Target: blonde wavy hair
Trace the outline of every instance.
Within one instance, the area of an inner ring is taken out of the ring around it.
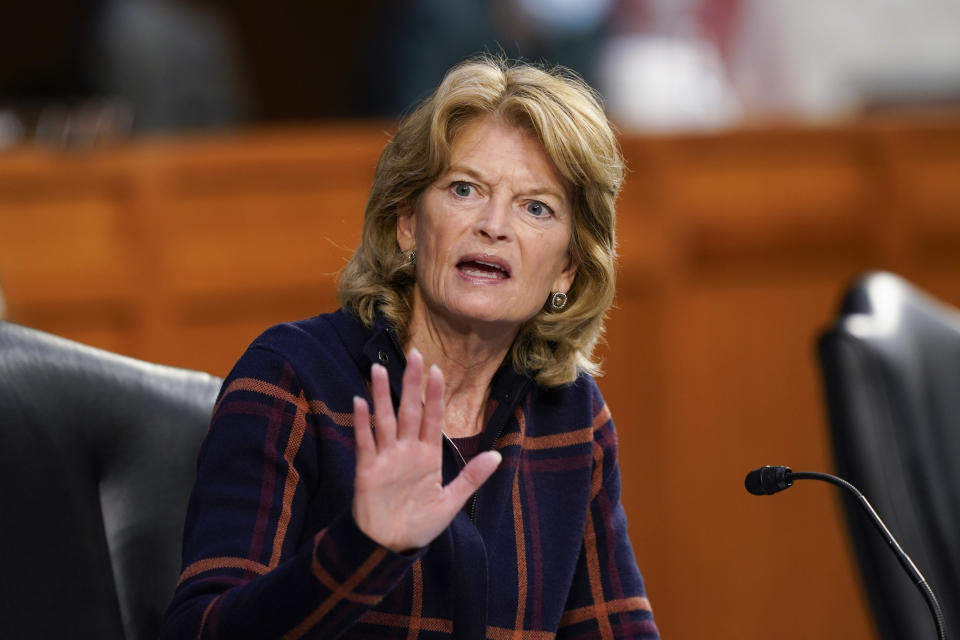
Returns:
[[[573,214],[570,253],[579,266],[563,311],[551,311],[548,300],[537,314],[521,326],[509,352],[515,370],[533,374],[542,386],[557,386],[574,381],[581,371],[597,374],[600,368],[592,353],[602,334],[604,317],[613,300],[615,289],[615,201],[623,181],[624,163],[617,139],[604,113],[599,96],[580,77],[563,67],[545,68],[488,56],[460,63],[448,72],[437,89],[402,121],[380,156],[364,216],[361,243],[338,280],[340,305],[354,311],[367,326],[372,326],[378,311],[390,321],[402,345],[405,341],[413,302],[414,268],[396,242],[398,211],[415,204],[421,193],[447,169],[451,143],[466,124],[481,116],[495,116],[525,130],[538,139],[570,189]]]

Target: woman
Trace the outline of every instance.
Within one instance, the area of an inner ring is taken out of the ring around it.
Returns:
[[[341,276],[341,311],[270,329],[252,344],[225,382],[200,459],[185,532],[183,574],[165,620],[165,637],[275,638],[328,637],[476,638],[574,636],[657,638],[657,633],[625,528],[611,417],[590,374],[597,367],[590,357],[614,292],[614,204],[624,168],[617,144],[593,91],[569,74],[484,59],[453,68],[432,96],[405,120],[382,154],[365,214],[362,244]]]

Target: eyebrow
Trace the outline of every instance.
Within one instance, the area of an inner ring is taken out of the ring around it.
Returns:
[[[552,196],[564,204],[569,204],[570,199],[565,190],[558,191],[546,185],[534,185],[533,187],[522,190],[531,195]],[[485,176],[478,171],[470,167],[462,165],[450,165],[445,172],[446,174],[455,173],[461,173],[466,175],[481,182],[488,183],[489,181]]]

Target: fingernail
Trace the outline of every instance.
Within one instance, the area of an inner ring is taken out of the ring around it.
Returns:
[[[412,358],[414,355],[418,356],[422,356],[418,349],[414,348],[416,347],[412,347],[409,351],[409,353],[408,358]]]

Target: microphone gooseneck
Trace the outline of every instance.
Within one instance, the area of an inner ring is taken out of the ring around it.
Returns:
[[[843,479],[829,474],[816,472],[793,472],[788,466],[766,466],[749,472],[745,479],[745,487],[752,495],[770,495],[791,487],[794,480],[810,479],[824,481],[847,490],[855,496],[858,502],[870,517],[872,522],[883,537],[901,565],[923,596],[934,618],[939,640],[946,640],[945,628],[943,615],[934,593],[920,571],[899,544],[866,498],[854,485]]]

